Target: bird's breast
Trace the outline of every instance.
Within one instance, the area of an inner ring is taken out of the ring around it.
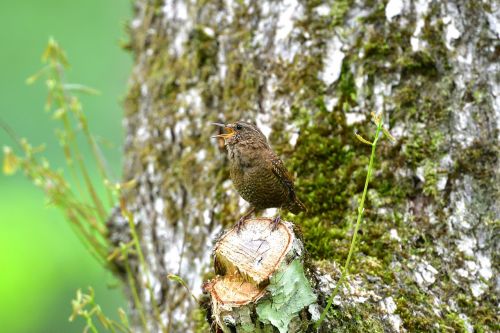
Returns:
[[[252,205],[258,208],[280,207],[284,202],[288,200],[288,191],[279,180],[273,172],[265,152],[259,151],[233,149],[229,151],[230,171],[230,176],[236,189],[243,199],[247,201]]]

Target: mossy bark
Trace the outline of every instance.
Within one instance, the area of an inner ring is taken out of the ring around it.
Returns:
[[[380,112],[398,143],[382,142],[367,200],[360,241],[348,282],[341,291],[325,325],[325,331],[351,332],[376,331],[498,331],[498,260],[499,192],[498,161],[500,105],[498,6],[495,1],[374,1],[171,1],[135,0],[135,14],[130,24],[130,46],[135,62],[126,103],[125,180],[137,179],[137,187],[125,194],[128,208],[135,214],[154,294],[164,320],[174,332],[195,330],[195,306],[184,289],[164,279],[169,272],[182,276],[196,293],[210,265],[212,242],[223,226],[234,223],[244,208],[228,179],[225,150],[209,137],[216,132],[208,123],[244,119],[256,121],[295,176],[298,196],[308,207],[308,213],[300,217],[284,216],[300,226],[323,303],[339,277],[337,267],[346,259],[351,230],[366,171],[369,149],[354,138],[355,130],[367,137],[373,130],[368,118],[369,111]],[[126,240],[126,227],[114,229],[112,237]],[[145,289],[139,292],[149,312],[151,296]],[[137,281],[144,281],[144,271],[137,269]],[[158,323],[151,322],[151,330],[158,330]],[[119,228],[121,219],[113,221]]]

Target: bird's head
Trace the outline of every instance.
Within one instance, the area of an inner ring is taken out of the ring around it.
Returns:
[[[223,138],[226,145],[233,145],[250,142],[257,143],[261,143],[267,145],[267,140],[265,136],[257,127],[257,126],[251,123],[241,121],[237,121],[237,122],[229,124],[213,123],[213,125],[219,126],[225,130],[225,132],[212,137]]]

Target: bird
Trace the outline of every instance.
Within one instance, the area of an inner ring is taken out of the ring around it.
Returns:
[[[239,195],[251,205],[237,223],[237,230],[238,234],[244,222],[255,212],[269,208],[285,209],[296,215],[307,210],[305,206],[298,198],[295,191],[293,179],[287,170],[283,162],[273,150],[269,144],[266,137],[258,127],[250,122],[238,121],[229,124],[213,123],[226,131],[214,136],[216,138],[223,138],[228,154],[230,177]],[[281,220],[280,213],[273,220],[273,232]]]

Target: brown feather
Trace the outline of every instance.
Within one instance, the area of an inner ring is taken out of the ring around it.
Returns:
[[[281,159],[276,155],[269,145],[266,138],[258,128],[252,124],[241,122],[225,125],[236,133],[226,140],[226,144],[230,165],[230,175],[236,189],[240,195],[254,207],[258,210],[269,208],[284,208],[295,214],[305,211],[305,207],[296,195],[292,178]]]

